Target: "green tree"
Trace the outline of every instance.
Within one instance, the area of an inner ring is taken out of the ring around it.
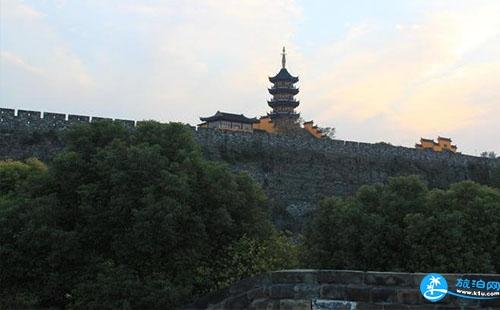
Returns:
[[[453,185],[447,190],[436,190],[428,191],[425,185],[416,177],[399,177],[390,179],[387,185],[379,184],[361,187],[354,198],[343,199],[337,198],[324,200],[305,233],[305,263],[317,268],[343,268],[369,270],[428,272],[498,272],[500,266],[497,259],[500,247],[500,191],[471,182],[461,182]]]
[[[188,301],[196,296],[226,285],[231,281],[263,271],[288,267],[295,263],[295,248],[288,243],[289,239],[277,234],[271,224],[263,191],[244,173],[235,174],[222,164],[204,161],[188,127],[180,124],[140,123],[134,131],[111,122],[101,122],[73,127],[65,135],[66,149],[51,162],[48,169],[37,161],[1,163],[0,168],[0,235],[1,283],[6,289],[0,304],[5,307],[61,307],[113,309],[120,308],[172,308]]]
[[[497,158],[497,154],[496,153],[492,151],[488,152],[484,151],[486,152],[483,152],[479,155],[482,157],[494,159]]]
[[[60,294],[64,289],[66,280],[71,280],[75,260],[78,254],[73,251],[79,248],[74,233],[63,230],[54,224],[62,219],[57,214],[58,203],[47,187],[49,176],[46,166],[36,160],[30,159],[25,163],[8,161],[0,163],[0,178],[2,184],[0,194],[0,263],[2,290],[1,303],[8,308],[17,308],[19,303],[28,306],[43,306],[61,303],[64,299],[64,294]],[[58,291],[54,300],[46,296]],[[55,272],[61,275],[54,276]]]
[[[286,233],[275,233],[266,240],[257,240],[244,236],[230,247],[229,261],[224,263],[224,269],[226,272],[224,275],[226,282],[221,286],[226,286],[239,279],[271,270],[286,269],[295,267],[299,264],[298,259],[299,246],[293,242],[291,235]]]
[[[493,171],[492,176],[492,185],[497,188],[500,189],[500,159],[497,159],[497,163]]]

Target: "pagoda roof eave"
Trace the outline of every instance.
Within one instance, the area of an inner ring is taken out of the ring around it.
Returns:
[[[296,108],[297,107],[300,105],[300,101],[284,101],[268,100],[268,105],[272,108],[279,106],[284,106]]]
[[[297,88],[282,88],[276,87],[278,88],[268,88],[268,92],[273,95],[275,94],[282,93],[291,94],[295,95],[299,93],[299,89]]]
[[[274,83],[280,81],[287,81],[295,83],[298,82],[299,78],[291,75],[286,68],[282,68],[274,77],[269,77],[269,81],[272,83]]]
[[[296,83],[300,80],[299,79],[298,77],[284,78],[285,79],[273,77],[268,77],[268,78],[271,83],[275,83],[281,81]]]

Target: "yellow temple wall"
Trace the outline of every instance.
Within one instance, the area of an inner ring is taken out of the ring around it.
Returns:
[[[445,138],[439,137],[438,138],[438,142],[421,139],[420,144],[421,145],[417,144],[417,148],[427,149],[431,149],[436,152],[449,151],[456,153],[457,151],[457,147],[451,143],[451,140]]]
[[[308,122],[306,122],[303,124],[305,129],[315,137],[317,138],[321,138],[322,137],[322,133],[315,127],[312,121]]]
[[[265,116],[260,118],[258,123],[254,123],[252,126],[254,130],[263,130],[270,133],[274,133],[275,131],[274,125],[271,120],[270,118]]]
[[[423,148],[433,148],[434,144],[434,142],[433,141],[429,141],[421,140],[422,149]]]

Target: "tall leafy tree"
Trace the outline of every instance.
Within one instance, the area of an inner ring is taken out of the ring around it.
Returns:
[[[344,199],[325,199],[306,230],[304,259],[306,264],[319,268],[345,268],[367,270],[429,272],[499,272],[500,266],[497,259],[500,247],[500,191],[468,181],[454,184],[447,190],[427,190],[426,186],[416,176],[392,178],[386,185],[377,184],[361,187],[355,197]]]
[[[189,128],[180,124],[140,123],[134,131],[110,121],[74,127],[65,134],[66,149],[51,162],[48,168],[39,162],[5,162],[0,165],[0,253],[1,285],[6,288],[0,302],[5,307],[62,307],[111,309],[122,308],[162,309],[175,307],[201,294],[221,287],[236,279],[269,269],[284,268],[296,262],[288,258],[293,251],[286,236],[279,236],[270,224],[264,193],[245,173],[234,174],[223,164],[204,161]],[[246,243],[263,255],[248,255],[243,248]],[[242,269],[242,262],[249,265]]]

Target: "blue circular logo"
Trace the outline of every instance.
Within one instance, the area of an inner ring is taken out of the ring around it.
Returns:
[[[448,291],[448,287],[446,279],[442,275],[434,273],[432,273],[425,276],[422,280],[420,284],[420,289],[422,296],[431,302],[436,302],[444,298]]]

